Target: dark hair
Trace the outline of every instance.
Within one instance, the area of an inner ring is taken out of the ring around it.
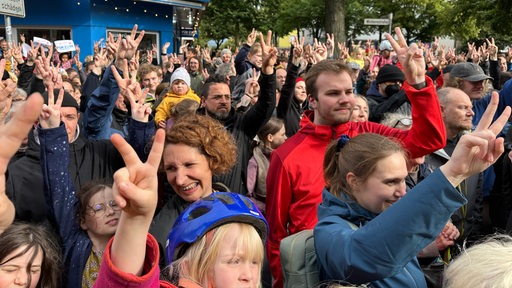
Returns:
[[[354,137],[347,142],[341,150],[338,150],[338,141],[331,142],[328,147],[323,161],[324,177],[326,184],[326,188],[334,195],[338,197],[344,192],[353,198],[351,189],[346,180],[346,175],[351,172],[362,181],[365,181],[374,171],[378,162],[379,161],[395,153],[402,153],[407,160],[407,152],[402,148],[401,144],[387,137],[378,134],[370,133],[365,133]]]
[[[275,117],[271,117],[267,123],[261,127],[257,134],[259,140],[265,144],[268,144],[267,136],[270,134],[272,135],[277,133],[281,130],[284,125],[284,121],[281,119]]]
[[[227,85],[226,78],[225,80],[225,75],[214,74],[208,78],[204,84],[202,89],[201,92],[201,97],[205,99],[206,99],[209,94],[210,86],[216,84],[222,83]]]
[[[47,228],[39,225],[18,222],[9,226],[0,236],[0,266],[14,259],[22,256],[32,249],[34,252],[27,267],[27,273],[29,278],[27,287],[29,287],[32,280],[30,271],[34,260],[40,252],[42,254],[41,275],[36,287],[41,288],[49,288],[60,287],[61,267],[62,257],[60,247],[56,238]],[[10,253],[20,248],[24,249],[13,257],[6,258]]]
[[[79,201],[77,208],[77,213],[79,224],[84,221],[89,207],[89,202],[91,198],[99,192],[111,187],[112,184],[105,179],[97,179],[88,182],[84,185],[76,195]]]
[[[228,172],[233,166],[237,159],[237,148],[233,136],[216,120],[207,116],[192,114],[192,115],[181,117],[171,128],[166,131],[165,147],[170,144],[183,144],[188,146],[197,148],[207,158],[212,174],[219,175]]]
[[[312,66],[307,73],[305,80],[306,86],[306,91],[309,98],[310,94],[315,100],[318,100],[318,96],[317,94],[318,90],[316,84],[318,78],[320,74],[325,73],[334,73],[339,74],[345,72],[352,76],[353,72],[351,68],[347,65],[337,60],[327,59],[329,60],[324,60]]]

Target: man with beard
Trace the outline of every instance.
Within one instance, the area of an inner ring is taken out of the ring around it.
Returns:
[[[246,195],[247,191],[245,179],[247,179],[246,170],[250,156],[251,150],[249,146],[258,131],[270,118],[275,107],[276,79],[274,73],[274,67],[277,51],[274,47],[269,53],[263,56],[262,72],[259,80],[260,90],[259,99],[250,109],[243,113],[238,113],[231,105],[232,97],[230,87],[225,81],[225,77],[212,76],[207,80],[203,87],[201,95],[201,102],[202,108],[197,112],[207,115],[220,121],[224,126],[233,136],[237,144],[238,150],[238,161],[229,173],[221,175],[215,175],[213,181],[225,184],[231,191]]]
[[[369,116],[369,121],[380,123],[385,113],[399,113],[407,115],[411,115],[411,105],[405,93],[401,88],[406,76],[397,66],[391,65],[384,65],[379,71],[375,80],[371,85],[367,93],[367,97],[370,111]]]

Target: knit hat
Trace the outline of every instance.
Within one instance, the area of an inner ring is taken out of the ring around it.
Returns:
[[[301,81],[305,82],[305,79],[301,77],[297,77],[296,79],[296,83],[301,82]]]
[[[79,110],[79,106],[77,102],[71,94],[65,91],[64,90],[64,95],[61,107],[73,107]],[[42,94],[44,100],[44,104],[48,104],[48,92],[46,91]],[[59,94],[60,89],[54,89],[54,103],[56,102]]]
[[[380,51],[384,50],[393,51],[393,50],[392,46],[388,40],[385,40],[381,42],[379,47]]]
[[[476,81],[481,81],[487,79],[491,79],[493,78],[485,74],[483,70],[479,65],[469,62],[462,62],[454,65],[450,73],[450,78],[458,77],[464,80],[475,82]]]
[[[403,72],[396,66],[388,64],[387,64],[380,68],[380,69],[376,77],[376,84],[378,84],[389,81],[399,81],[404,82],[405,80],[405,76]]]
[[[170,82],[171,84],[175,81],[177,80],[181,80],[184,81],[190,88],[190,82],[191,82],[189,73],[188,72],[185,68],[181,67],[179,68],[178,68],[172,73]]]

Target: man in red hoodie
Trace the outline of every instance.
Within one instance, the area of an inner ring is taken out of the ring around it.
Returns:
[[[398,43],[389,35],[385,35],[393,47],[403,68],[406,80],[402,87],[408,96],[412,106],[413,127],[407,131],[395,129],[371,122],[350,122],[354,101],[351,77],[352,70],[346,65],[334,60],[325,60],[313,66],[308,72],[306,79],[307,94],[313,111],[306,111],[301,121],[301,129],[272,153],[267,179],[266,215],[270,229],[266,250],[274,280],[274,287],[281,288],[283,284],[279,250],[280,241],[289,235],[308,229],[313,229],[318,220],[317,215],[317,207],[321,201],[321,192],[325,185],[323,177],[323,161],[326,148],[330,142],[345,134],[351,137],[368,132],[389,136],[400,140],[413,158],[425,155],[445,146],[446,140],[445,129],[435,88],[431,79],[425,76],[425,60],[421,49],[415,43],[408,47],[400,29],[396,28]]]

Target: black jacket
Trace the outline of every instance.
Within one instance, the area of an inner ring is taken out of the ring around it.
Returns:
[[[7,196],[12,200],[16,209],[15,219],[35,223],[47,221],[47,207],[45,201],[42,171],[40,161],[40,148],[32,131],[29,136],[28,148],[24,157],[8,166],[8,173],[6,187]],[[110,182],[113,182],[113,175],[116,170],[124,166],[124,161],[115,148],[109,140],[87,141],[84,136],[79,136],[70,146],[70,153],[69,174],[76,191],[90,180],[103,178]],[[130,127],[130,135],[128,140],[143,159],[144,146],[154,133],[154,126],[152,122],[143,123],[132,120]]]
[[[276,82],[275,73],[271,75],[266,75],[262,73],[259,80],[260,88],[260,94],[257,103],[245,112],[238,112],[232,107],[229,115],[227,119],[221,122],[228,131],[232,134],[235,139],[238,150],[238,158],[233,168],[228,173],[218,176],[214,176],[213,182],[220,182],[229,187],[231,191],[246,195],[247,191],[246,181],[247,177],[247,167],[251,154],[250,144],[260,128],[270,119],[275,106],[275,100]],[[206,114],[205,108],[198,110],[198,114]]]

